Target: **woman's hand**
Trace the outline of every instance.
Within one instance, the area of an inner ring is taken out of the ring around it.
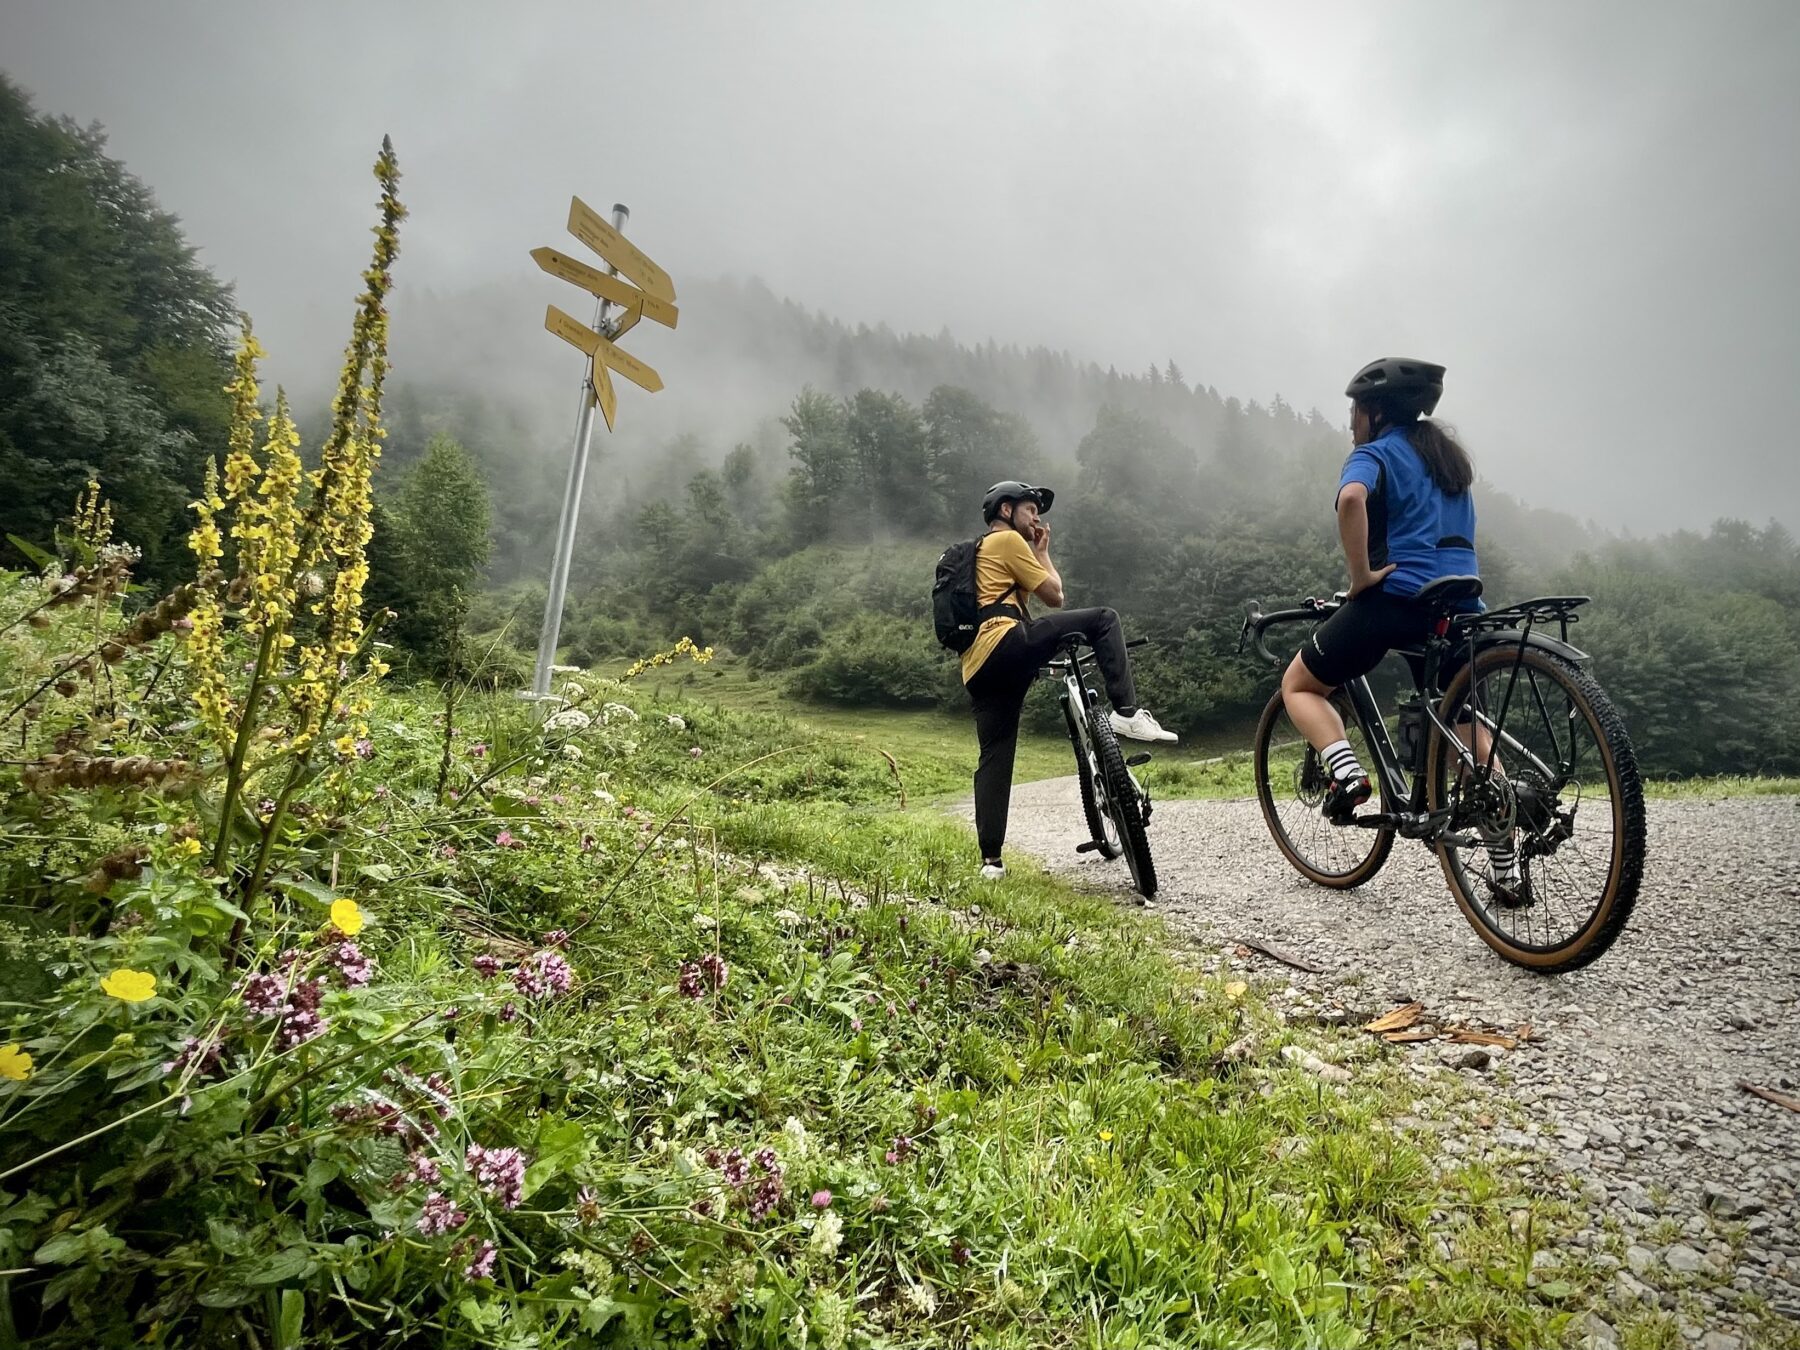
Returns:
[[[1349,594],[1352,599],[1369,590],[1378,587],[1385,578],[1396,570],[1397,564],[1390,564],[1377,570],[1365,571],[1359,576],[1353,572],[1350,583]]]

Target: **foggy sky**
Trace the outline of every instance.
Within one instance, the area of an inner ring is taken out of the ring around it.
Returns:
[[[383,131],[395,138],[411,220],[403,229],[395,323],[404,328],[408,294],[516,287],[518,349],[554,364],[573,355],[539,327],[547,300],[587,317],[573,289],[539,275],[525,254],[539,243],[583,253],[562,231],[569,194],[633,207],[629,233],[676,278],[759,277],[777,293],[851,322],[1055,347],[1129,371],[1173,358],[1191,381],[1344,419],[1343,383],[1375,355],[1415,354],[1451,367],[1441,415],[1459,427],[1485,475],[1520,497],[1639,532],[1707,524],[1718,515],[1800,523],[1800,6],[1792,3],[1189,3],[616,3],[542,4],[0,0],[0,64],[47,111],[106,124],[113,153],[150,184],[256,319],[276,379],[321,391],[337,363],[374,210],[369,166]],[[625,345],[650,362],[682,337],[643,323]],[[670,387],[662,399],[698,408],[707,391]],[[622,388],[622,417],[646,395]]]

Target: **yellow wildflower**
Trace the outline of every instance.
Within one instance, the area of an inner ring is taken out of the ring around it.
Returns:
[[[330,915],[332,924],[347,936],[353,937],[362,931],[366,922],[365,916],[354,899],[340,897],[331,904]]]
[[[17,1082],[23,1082],[29,1079],[33,1070],[33,1057],[16,1042],[0,1046],[0,1077]]]
[[[1110,1143],[1114,1136],[1112,1131],[1108,1129],[1102,1129],[1097,1136],[1102,1143]]]
[[[189,837],[178,841],[171,850],[172,854],[179,859],[193,858],[199,856],[203,850],[200,841],[196,838]]]
[[[127,968],[119,968],[101,980],[101,987],[105,993],[126,1003],[140,1003],[156,995],[157,981],[155,974]]]
[[[1248,987],[1246,982],[1240,980],[1228,983],[1225,987],[1225,992],[1228,998],[1235,1001],[1243,997]]]

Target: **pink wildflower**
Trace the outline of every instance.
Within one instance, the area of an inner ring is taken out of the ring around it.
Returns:
[[[497,1255],[497,1248],[491,1240],[485,1240],[474,1259],[465,1267],[464,1276],[471,1280],[484,1280],[492,1277]]]
[[[506,1209],[516,1209],[521,1202],[527,1163],[523,1153],[516,1147],[486,1148],[478,1144],[469,1146],[465,1159],[467,1167],[483,1190],[499,1199]]]
[[[435,1237],[455,1230],[467,1222],[467,1217],[450,1198],[438,1192],[431,1192],[426,1197],[418,1224],[420,1232],[427,1237]]]

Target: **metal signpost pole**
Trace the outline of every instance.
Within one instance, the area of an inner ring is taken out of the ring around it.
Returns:
[[[556,659],[571,560],[587,464],[595,409],[598,399],[594,383],[594,356],[589,357],[582,386],[580,411],[560,519],[530,698],[541,701],[549,700],[552,669]],[[594,328],[602,333],[611,301],[597,297]],[[620,230],[629,216],[628,208],[616,203],[613,210],[613,228]],[[617,276],[617,266],[609,266],[608,275]]]

